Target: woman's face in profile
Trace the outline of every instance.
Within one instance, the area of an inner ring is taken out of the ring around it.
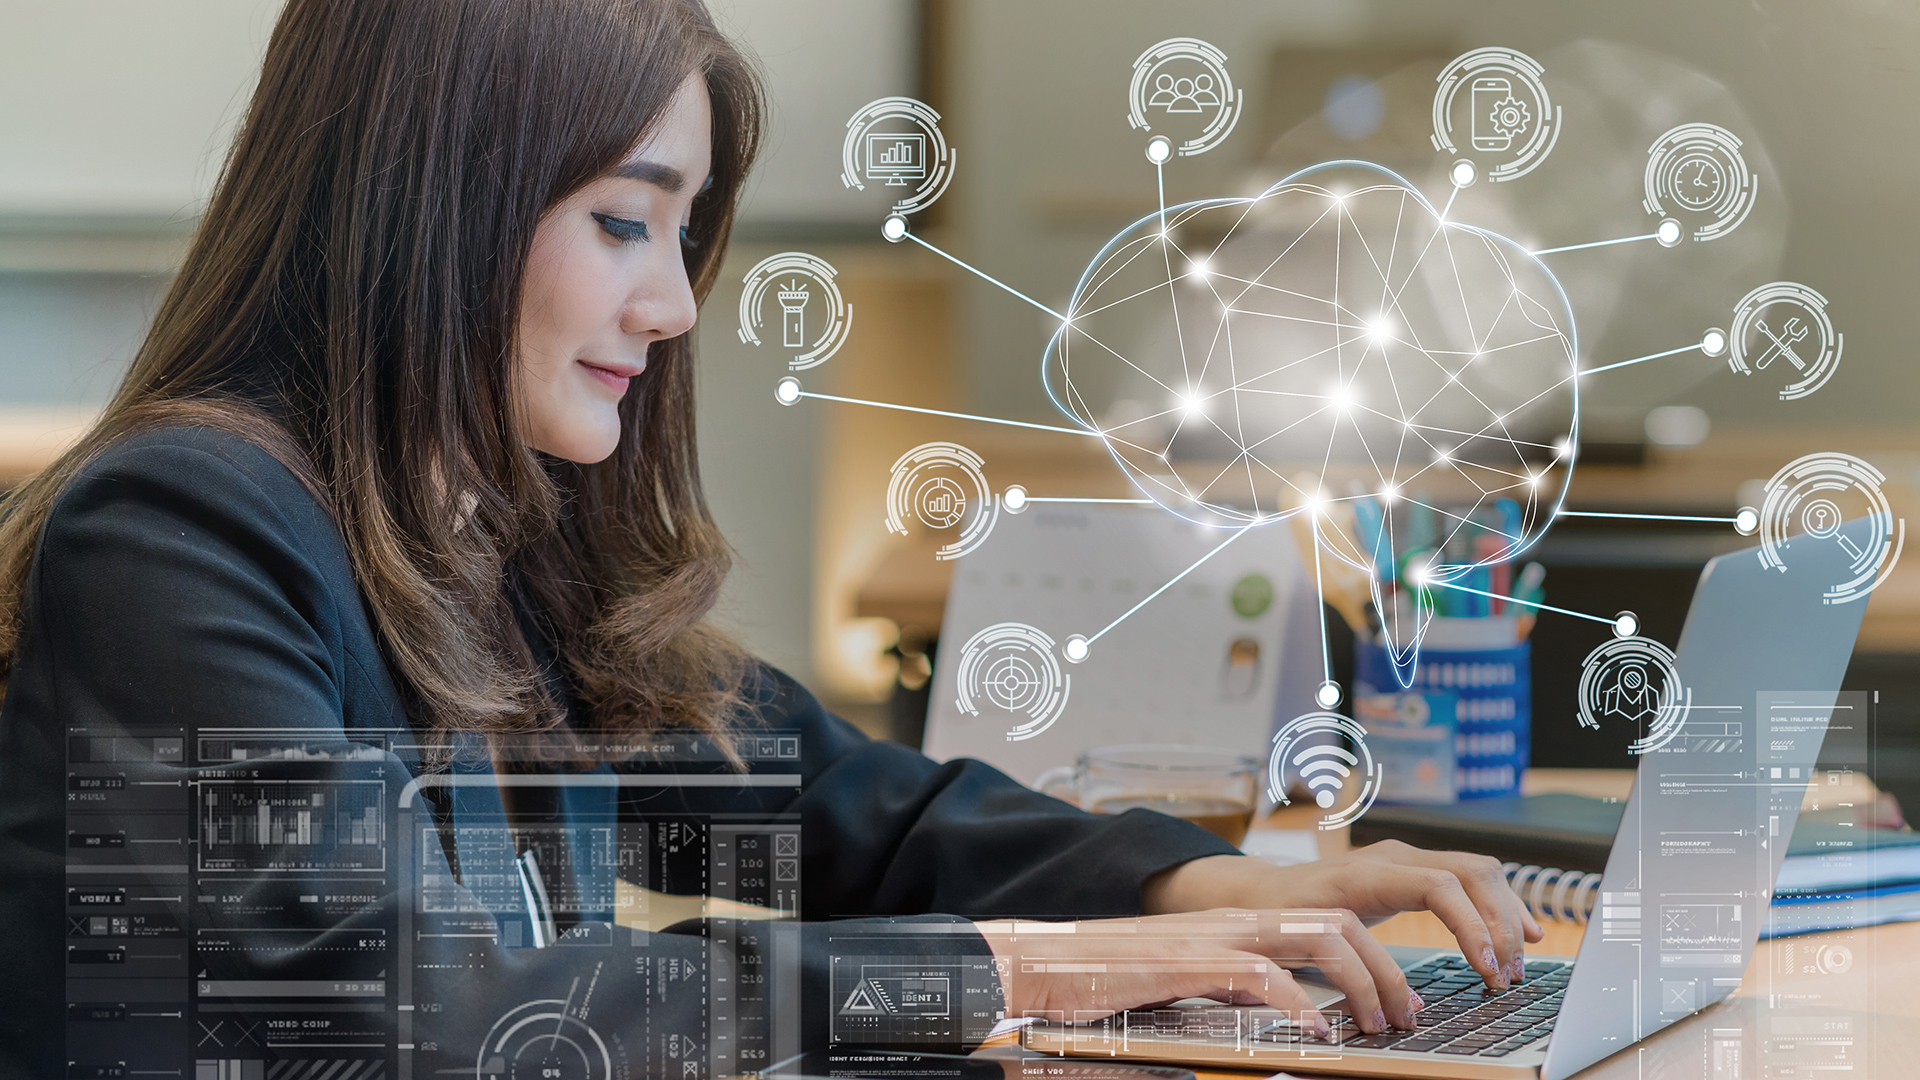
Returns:
[[[710,165],[710,107],[704,83],[696,75],[685,82],[646,140],[619,166],[552,207],[538,224],[524,274],[514,388],[522,438],[531,448],[583,464],[601,461],[613,452],[621,435],[617,407],[631,380],[644,370],[649,345],[688,332],[697,313],[684,258],[681,230],[689,224],[692,202],[707,178]]]

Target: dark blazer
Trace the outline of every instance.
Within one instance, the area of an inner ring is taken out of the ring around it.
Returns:
[[[66,969],[68,947],[89,943],[66,890],[94,879],[67,870],[69,811],[91,837],[160,827],[130,811],[122,822],[68,788],[69,765],[112,752],[131,786],[189,792],[166,863],[202,865],[211,841],[190,810],[236,773],[231,759],[208,765],[194,736],[201,728],[261,728],[347,751],[300,762],[247,762],[248,778],[382,775],[389,799],[404,801],[423,768],[411,741],[368,734],[409,730],[406,712],[334,522],[284,466],[253,444],[209,428],[175,427],[125,438],[98,457],[61,494],[39,541],[24,599],[23,631],[0,719],[0,1077],[65,1075],[63,1061],[113,1053],[114,1025],[82,1019],[69,1025],[62,988],[86,998],[88,985]],[[273,947],[238,945],[216,959],[226,980],[324,978],[355,933],[415,931],[410,971],[382,972],[392,1039],[414,1043],[415,1075],[473,1066],[498,1020],[538,999],[568,999],[586,1024],[577,993],[592,993],[592,1026],[638,1074],[682,1073],[662,1034],[679,1032],[703,1046],[723,1036],[764,1047],[775,1014],[798,1017],[774,1043],[820,1045],[828,1038],[830,969],[853,931],[878,926],[867,953],[900,961],[989,955],[965,918],[1000,916],[1072,917],[1135,914],[1146,878],[1192,858],[1234,850],[1188,823],[1144,811],[1099,818],[1030,791],[979,761],[934,762],[897,744],[869,740],[781,673],[765,668],[756,678],[757,728],[799,735],[800,761],[757,762],[739,784],[723,764],[621,762],[613,771],[715,774],[701,786],[650,788],[642,806],[622,788],[621,821],[673,806],[692,813],[739,811],[797,815],[802,838],[802,918],[769,934],[703,919],[652,934],[619,932],[620,958],[603,948],[508,948],[478,932],[448,943],[415,925],[427,909],[412,878],[348,903],[314,904],[310,879],[296,872],[232,877],[245,901],[208,909],[208,897],[185,897],[152,923],[178,926],[181,943],[209,923],[243,941],[250,926],[274,927]],[[769,971],[775,1003],[736,1011],[716,1035],[715,977]],[[156,991],[198,1008],[194,972],[162,962]],[[157,725],[185,728],[183,751],[112,737]],[[445,852],[424,841],[403,868],[452,881]],[[435,1016],[391,1012],[404,980],[412,1001],[435,1003]],[[751,786],[753,775],[797,772],[798,785]],[[178,1059],[238,1053],[191,1048],[182,1022]],[[451,804],[441,796],[431,806],[443,825]],[[709,977],[674,980],[665,973],[697,970]]]

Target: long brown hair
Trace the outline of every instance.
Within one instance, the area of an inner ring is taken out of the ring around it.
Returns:
[[[740,191],[762,135],[763,99],[756,73],[695,0],[290,0],[273,31],[257,90],[187,257],[119,390],[90,434],[9,499],[0,533],[0,672],[11,666],[21,628],[21,600],[36,540],[62,487],[105,446],[133,432],[181,422],[216,426],[255,441],[289,466],[333,513],[418,729],[435,746],[456,728],[497,736],[548,729],[561,718],[502,585],[514,565],[596,729],[637,732],[682,725],[724,738],[740,704],[748,660],[706,620],[731,560],[702,497],[695,443],[691,335],[655,343],[620,407],[622,439],[609,459],[587,466],[541,456],[521,443],[511,385],[523,269],[541,214],[627,157],[690,76],[702,76],[712,104],[712,181],[693,205],[687,270],[702,301],[717,277]]]

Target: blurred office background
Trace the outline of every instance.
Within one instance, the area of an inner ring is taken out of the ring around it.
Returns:
[[[1572,506],[1718,516],[1754,501],[1752,486],[1796,455],[1821,449],[1854,452],[1885,471],[1896,509],[1920,524],[1920,380],[1911,343],[1920,217],[1913,192],[1920,169],[1920,8],[1897,0],[1612,0],[1604,5],[1446,0],[713,0],[717,16],[762,60],[774,100],[774,132],[724,277],[701,324],[703,456],[713,506],[741,556],[722,618],[751,645],[871,730],[912,740],[949,567],[929,559],[924,538],[890,537],[882,522],[888,463],[927,438],[959,437],[991,462],[993,480],[1092,496],[1128,494],[1105,455],[1040,434],[821,404],[783,409],[771,396],[781,358],[739,343],[733,314],[742,272],[767,253],[802,248],[833,262],[858,317],[847,348],[807,378],[810,389],[938,408],[1057,423],[1034,375],[1049,328],[1044,316],[924,252],[879,238],[884,201],[842,187],[838,159],[847,117],[874,97],[910,93],[934,105],[960,158],[952,188],[915,229],[1046,303],[1060,304],[1103,241],[1154,205],[1153,175],[1124,116],[1129,66],[1145,46],[1177,34],[1205,38],[1226,52],[1247,109],[1224,146],[1167,168],[1168,200],[1252,192],[1292,170],[1333,156],[1379,159],[1436,191],[1443,162],[1427,143],[1434,74],[1464,49],[1508,45],[1544,60],[1567,127],[1546,165],[1518,183],[1475,187],[1461,204],[1537,247],[1643,232],[1639,179],[1651,133],[1700,118],[1738,130],[1762,182],[1753,218],[1725,242],[1665,252],[1646,244],[1606,250],[1566,267],[1589,364],[1632,357],[1696,339],[1756,283],[1785,278],[1824,292],[1846,340],[1839,374],[1818,395],[1793,403],[1697,354],[1623,374],[1588,397]],[[0,472],[17,479],[69,439],[111,390],[180,257],[255,75],[277,0],[0,0]],[[1551,601],[1593,611],[1639,610],[1651,634],[1673,643],[1700,563],[1742,542],[1717,526],[1584,527],[1563,522],[1540,548]],[[1881,764],[1889,788],[1920,780],[1920,572],[1912,557],[1872,599],[1849,683],[1881,692]],[[1545,622],[1535,639],[1536,764],[1603,764],[1569,737],[1578,660],[1605,633]]]

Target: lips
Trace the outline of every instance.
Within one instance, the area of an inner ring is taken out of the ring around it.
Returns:
[[[623,393],[627,388],[630,379],[644,372],[644,365],[638,365],[622,363],[602,363],[579,360],[578,363],[595,379],[617,393]]]

